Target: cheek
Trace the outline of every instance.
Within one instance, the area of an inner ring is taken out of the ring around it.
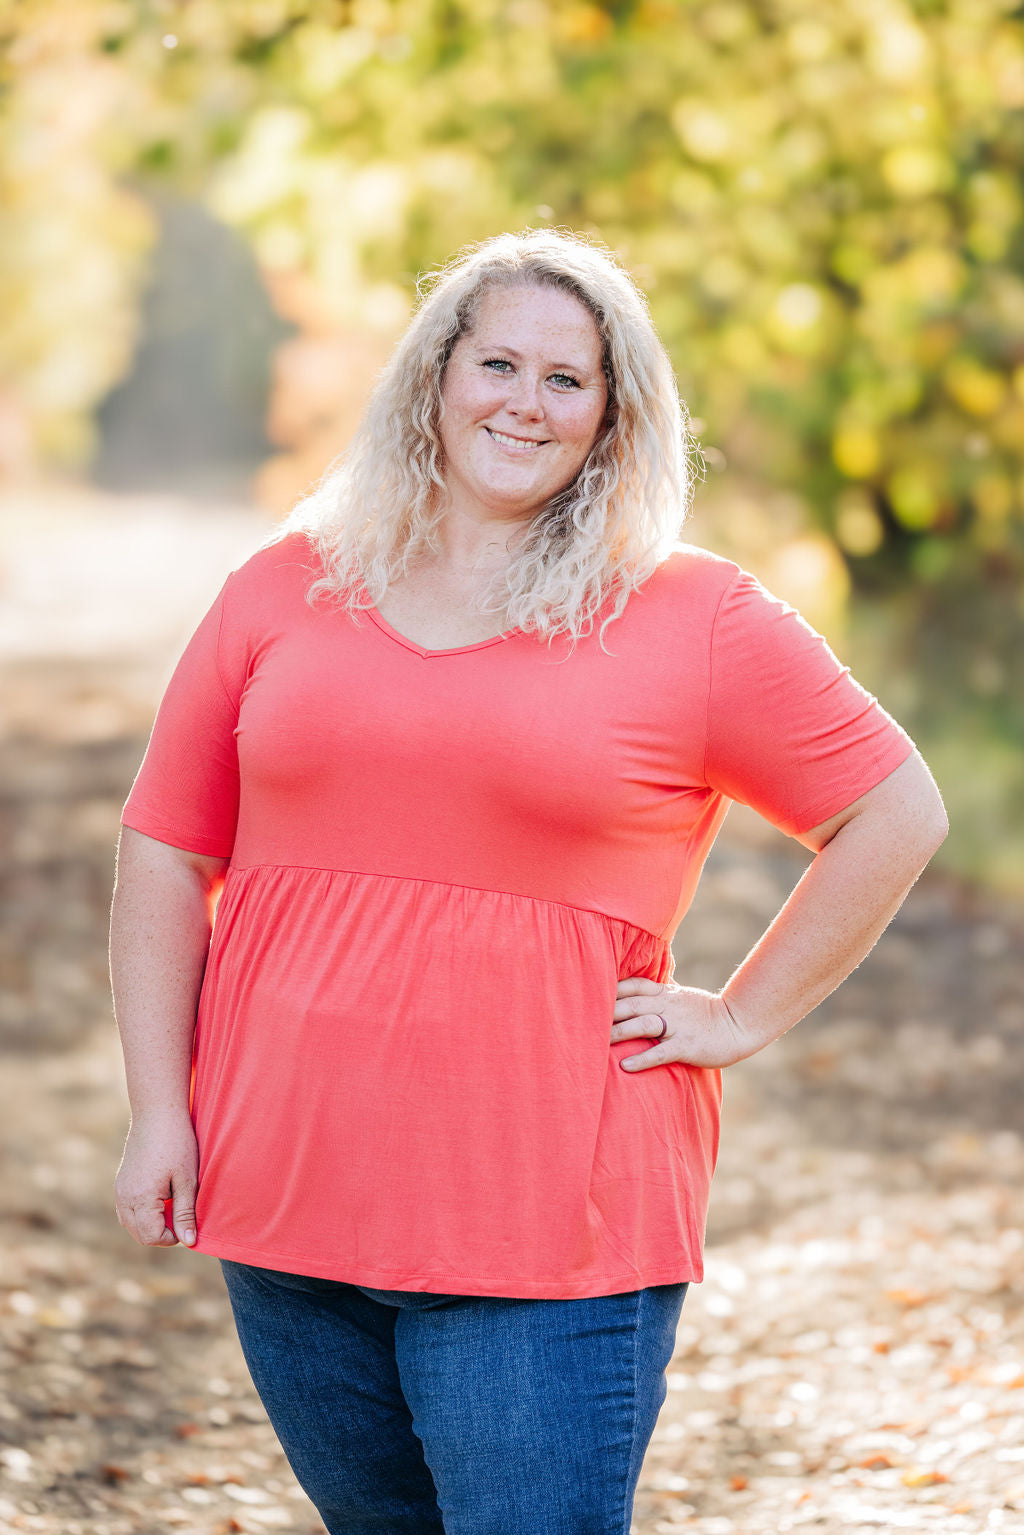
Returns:
[[[589,398],[574,403],[574,407],[565,413],[564,422],[564,431],[566,439],[571,440],[580,451],[587,452],[598,434],[604,417],[605,407],[603,402]]]
[[[447,381],[443,394],[446,415],[460,426],[470,423],[476,418],[485,416],[495,408],[502,395],[500,382],[487,375],[465,375],[457,373]]]

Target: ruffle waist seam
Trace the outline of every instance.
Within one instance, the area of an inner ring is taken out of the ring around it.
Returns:
[[[274,863],[258,863],[244,866],[229,865],[225,879],[257,874],[263,871],[274,871],[322,874],[393,881],[402,883],[453,889],[508,898],[571,911],[617,923],[667,948],[670,940],[663,934],[656,933],[626,917],[569,902],[560,901],[516,891],[498,890],[491,887],[469,885],[453,881],[426,879],[417,876],[381,873],[377,871],[335,868],[313,865]]]

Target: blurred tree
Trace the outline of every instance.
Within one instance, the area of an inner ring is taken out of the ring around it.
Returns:
[[[271,451],[265,425],[270,355],[292,330],[275,314],[249,247],[195,202],[163,195],[148,199],[160,228],[142,308],[141,337],[130,373],[103,401],[96,415],[98,445],[91,470],[98,485],[119,489],[152,489],[246,495],[253,472]]]
[[[1024,641],[1024,25],[1017,0],[186,0],[14,0],[4,14],[6,89],[0,104],[10,238],[0,245],[0,301],[14,322],[0,349],[0,385],[49,452],[87,445],[90,409],[128,365],[147,218],[120,187],[125,171],[165,178],[248,236],[282,309],[302,330],[279,373],[291,401],[272,410],[271,431],[283,447],[264,484],[274,502],[286,502],[340,445],[358,390],[336,378],[375,366],[410,310],[416,275],[467,241],[526,224],[558,224],[593,233],[621,253],[647,291],[714,469],[728,465],[746,529],[770,546],[776,509],[783,505],[787,568],[863,613],[875,603],[879,680],[901,669],[919,680],[904,709],[924,741],[977,728],[1000,754],[978,831],[1012,812],[1015,755],[1024,736],[1024,692],[1008,672]]]
[[[15,2],[0,10],[0,472],[26,467],[38,457],[70,463],[89,455],[93,442],[91,411],[130,365],[137,332],[136,300],[143,273],[142,258],[155,233],[146,208],[119,187],[119,174],[132,166],[139,151],[138,125],[144,114],[138,83],[102,50],[101,6]]]

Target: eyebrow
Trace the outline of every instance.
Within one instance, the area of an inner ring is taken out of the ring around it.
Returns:
[[[476,350],[480,352],[500,352],[513,359],[521,360],[522,356],[516,349],[498,342],[486,343],[481,341],[477,343]],[[554,371],[560,371],[564,370],[576,373],[585,374],[589,371],[587,367],[575,362],[555,361],[547,365]]]

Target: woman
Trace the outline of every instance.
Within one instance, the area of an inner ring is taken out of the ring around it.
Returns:
[[[685,417],[641,295],[610,255],[567,234],[528,231],[470,249],[437,278],[383,374],[351,452],[276,537],[230,576],[174,672],[125,811],[112,923],[112,973],[133,1113],[116,1195],[119,1221],[145,1245],[184,1243],[220,1259],[249,1369],[292,1464],[330,1531],[625,1535],[686,1288],[699,1279],[709,1186],[717,1152],[722,1069],[757,1052],[807,1014],[869,951],[946,832],[940,795],[912,742],[797,614],[729,560],[676,541],[691,489]],[[718,993],[676,983],[669,946],[731,799],[743,799],[817,855],[777,919]]]

